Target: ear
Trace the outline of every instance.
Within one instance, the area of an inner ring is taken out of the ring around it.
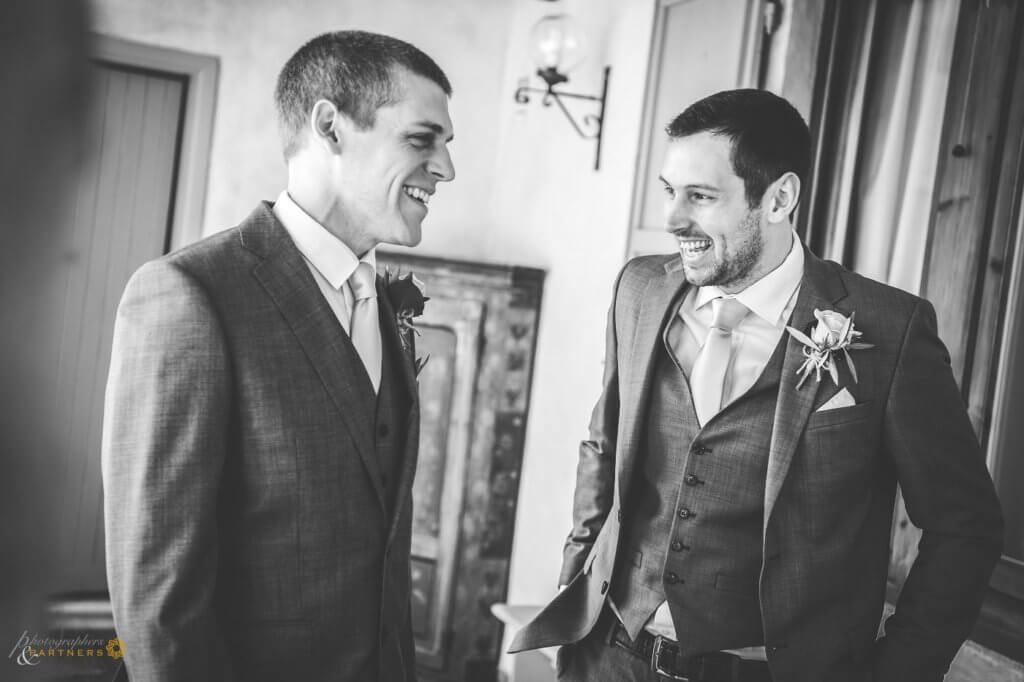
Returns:
[[[799,199],[801,186],[799,177],[794,172],[786,172],[770,186],[765,196],[766,207],[762,208],[769,223],[778,223],[787,220],[795,210]]]
[[[309,121],[312,138],[315,143],[327,147],[329,151],[337,153],[341,149],[342,137],[340,133],[340,119],[344,118],[333,103],[322,98],[314,104],[311,111]]]

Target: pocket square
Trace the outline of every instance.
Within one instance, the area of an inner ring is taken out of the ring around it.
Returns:
[[[854,406],[856,403],[853,397],[846,388],[843,388],[817,409],[816,412],[821,412],[846,407]]]

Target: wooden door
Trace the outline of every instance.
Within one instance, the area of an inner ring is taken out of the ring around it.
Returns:
[[[721,90],[756,86],[765,0],[660,0],[656,16],[649,71],[645,112],[633,213],[628,243],[628,256],[672,252],[678,247],[664,229],[662,184],[658,180],[667,144],[664,128],[674,117],[695,101]]]
[[[63,416],[54,426],[61,468],[53,482],[60,511],[54,546],[65,570],[55,590],[105,590],[100,452],[103,398],[110,357],[114,312],[129,275],[145,261],[160,256],[167,248],[186,84],[181,76],[138,70],[111,63],[95,62],[92,67],[98,109],[89,134],[97,149],[81,172],[68,243],[60,245],[67,255],[58,274],[63,289],[60,334],[54,341],[56,397],[55,413]]]
[[[1014,0],[965,0],[961,5],[946,107],[922,291],[938,312],[939,336],[945,343],[972,422],[986,454],[1006,518],[1004,552],[993,574],[980,617],[969,641],[961,651],[947,680],[1001,679],[1024,680],[1024,509],[1020,493],[1024,478],[1024,432],[1019,429],[1024,381],[1019,331],[1024,310],[1024,260],[1021,256],[1024,185],[1024,6]],[[891,597],[901,588],[916,557],[920,534],[901,503],[897,510],[889,577]]]

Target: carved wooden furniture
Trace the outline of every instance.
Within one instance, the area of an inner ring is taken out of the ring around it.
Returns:
[[[421,408],[421,435],[418,468],[415,480],[412,559],[413,621],[420,679],[480,682],[495,680],[502,628],[489,613],[491,604],[505,600],[543,278],[540,270],[449,261],[380,252],[378,268],[402,274],[412,272],[425,283],[428,300],[424,314],[415,320],[419,332],[416,355],[430,358],[419,376]]]

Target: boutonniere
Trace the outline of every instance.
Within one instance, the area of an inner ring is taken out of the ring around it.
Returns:
[[[384,277],[385,288],[389,301],[396,313],[396,320],[403,350],[407,353],[413,353],[412,336],[421,334],[414,324],[414,318],[421,316],[424,312],[425,304],[429,297],[424,296],[425,285],[413,273],[403,276],[399,276],[386,269]],[[414,359],[415,370],[417,377],[429,360],[429,356]]]
[[[802,375],[796,387],[798,391],[813,371],[819,384],[823,370],[828,372],[834,383],[838,388],[839,378],[834,355],[841,351],[855,383],[858,381],[856,370],[849,351],[873,348],[873,344],[858,342],[863,333],[854,329],[854,313],[848,317],[831,310],[822,310],[815,309],[814,314],[818,322],[811,331],[809,336],[790,326],[786,327],[787,331],[804,346],[803,353],[806,359],[797,371]]]

